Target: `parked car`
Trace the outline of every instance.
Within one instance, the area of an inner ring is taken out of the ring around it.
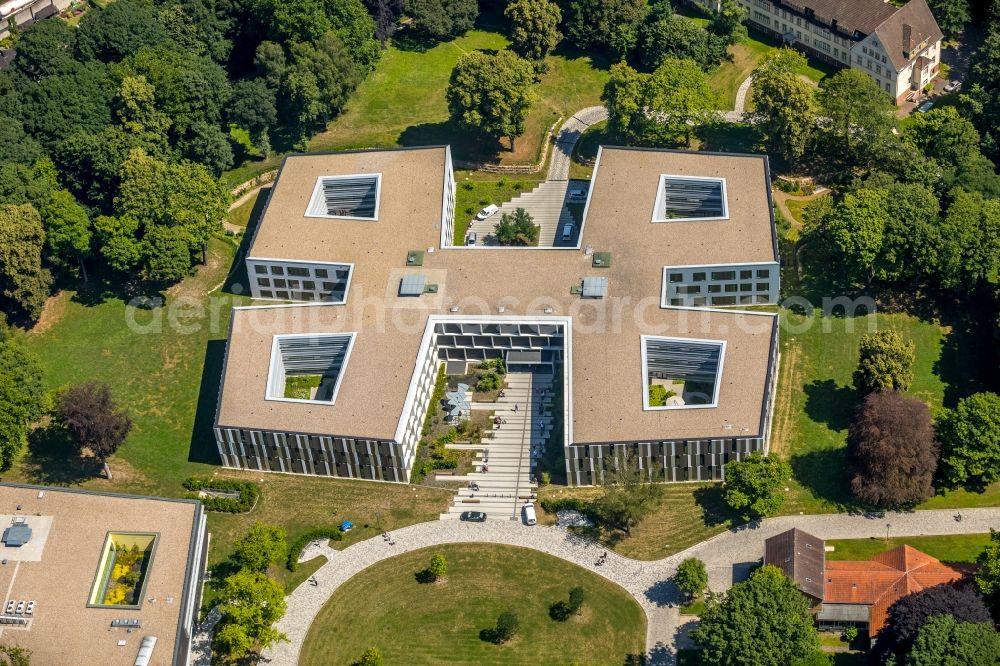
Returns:
[[[469,232],[466,238],[466,246],[475,246],[476,244],[477,236],[475,232]]]
[[[570,241],[572,238],[574,227],[573,223],[565,223],[563,227],[561,235],[561,241]]]
[[[494,204],[490,204],[482,209],[475,217],[479,220],[484,220],[495,214],[499,210],[498,206]]]
[[[486,514],[484,512],[472,511],[465,511],[460,514],[460,520],[464,521],[473,522],[485,522],[487,518]]]
[[[949,93],[958,92],[961,88],[962,82],[958,80],[953,80],[944,86],[944,92]]]
[[[934,104],[934,100],[927,100],[920,104],[916,111],[919,113],[925,113],[931,109]]]
[[[535,525],[537,521],[535,512],[534,505],[530,503],[528,503],[523,506],[523,515],[524,523],[529,526]]]
[[[575,199],[581,199],[586,197],[588,191],[586,187],[577,187],[569,190],[569,197]]]

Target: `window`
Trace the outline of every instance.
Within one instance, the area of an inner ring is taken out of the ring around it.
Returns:
[[[262,290],[259,292],[261,298],[273,298],[273,292],[268,290]]]
[[[738,289],[742,292],[748,292],[753,291],[753,284],[751,283],[741,283]]]
[[[317,268],[313,271],[315,278],[328,278],[328,270],[324,268]]]
[[[740,273],[740,279],[748,279],[752,278],[752,271],[750,270],[741,270]]]
[[[736,278],[736,271],[715,271],[711,273],[711,277],[713,281],[719,281],[732,280]]]
[[[713,299],[713,305],[721,306],[734,305],[736,304],[736,296],[720,296]]]
[[[275,297],[282,300],[288,300],[289,298],[289,293],[286,291],[276,291],[275,293]]]
[[[280,266],[273,265],[269,268],[272,275],[284,275],[284,269]]]
[[[316,288],[316,282],[309,280],[304,280],[302,283],[302,289],[307,290],[314,291]]]
[[[158,540],[158,533],[142,533],[108,532],[97,567],[97,572],[88,601],[88,606],[139,609],[142,605],[146,584],[151,570]],[[120,574],[124,570],[128,575]]]
[[[725,347],[725,341],[641,336],[641,347],[643,374],[645,379],[643,408],[647,410],[710,407],[716,407]]]
[[[768,283],[757,283],[756,288],[757,291],[762,291],[766,292],[767,291],[769,287]]]
[[[289,400],[333,404],[349,358],[356,334],[352,332],[333,334],[303,334],[273,336],[270,365],[268,374],[266,398],[270,400]]]
[[[727,293],[732,293],[737,291],[739,285],[732,283],[724,285],[724,291]]]
[[[266,274],[268,270],[266,266],[258,264],[259,265],[255,265],[255,273],[258,274]]]
[[[653,222],[719,219],[728,219],[725,180],[720,178],[699,178],[683,176],[661,175],[654,207]]]
[[[342,176],[325,176],[318,178],[314,191],[306,212],[306,217],[325,217],[367,220],[377,220],[381,174],[362,174]]]
[[[697,282],[701,282],[705,281],[706,277],[706,272],[696,272],[692,274],[692,281]]]
[[[257,284],[260,286],[269,287],[270,285],[270,279],[266,278],[257,278]]]
[[[308,268],[290,266],[287,270],[287,274],[290,276],[299,277],[309,277],[310,274]]]
[[[672,283],[678,283],[683,282],[683,274],[679,273],[669,273],[669,281]]]
[[[681,285],[683,286],[678,286],[676,290],[678,294],[696,294],[701,293],[701,285]]]
[[[281,288],[287,288],[287,284],[285,279],[274,279],[273,284],[274,287]]]
[[[294,280],[290,279],[287,281],[287,285],[289,289],[299,289],[301,288],[299,280]]]
[[[718,284],[709,284],[708,287],[708,293],[721,293],[722,289],[722,286]]]
[[[769,278],[770,273],[769,269],[759,269],[756,273],[758,279],[765,279]]]

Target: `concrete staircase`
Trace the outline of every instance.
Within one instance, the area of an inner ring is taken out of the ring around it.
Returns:
[[[536,459],[542,455],[552,428],[551,402],[553,377],[549,374],[527,373],[507,373],[504,395],[495,403],[473,403],[472,408],[491,411],[503,421],[484,437],[474,461],[474,471],[466,475],[452,477],[448,480],[477,483],[480,490],[474,491],[467,486],[458,491],[447,513],[441,514],[441,519],[457,519],[459,514],[465,511],[482,511],[491,519],[519,520],[521,508],[537,489],[537,484],[532,482]],[[469,444],[447,446],[469,450]]]
[[[468,230],[476,233],[478,246],[497,246],[493,233],[495,225],[499,222],[503,214],[515,212],[517,208],[523,208],[531,215],[534,222],[540,227],[539,246],[546,247],[575,246],[579,226],[573,219],[565,205],[570,184],[568,180],[548,180],[541,183],[534,189],[523,193],[502,205],[497,213],[485,220],[473,219]],[[574,222],[574,237],[568,241],[561,241],[561,231],[564,223]]]

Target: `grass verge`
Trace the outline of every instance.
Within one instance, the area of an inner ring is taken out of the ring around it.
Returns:
[[[879,538],[826,540],[826,545],[835,547],[833,551],[826,553],[826,560],[867,560],[878,554],[905,544],[945,562],[964,563],[974,563],[990,540],[990,534],[983,534],[901,537],[887,540]]]

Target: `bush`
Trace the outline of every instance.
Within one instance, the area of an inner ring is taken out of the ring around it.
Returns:
[[[574,510],[583,514],[592,520],[597,521],[598,517],[596,509],[591,502],[578,498],[544,498],[539,501],[540,506],[548,513],[554,514],[562,510]]]
[[[200,500],[207,511],[212,511],[234,513],[245,513],[251,510],[256,503],[259,496],[259,488],[256,483],[232,479],[220,479],[191,477],[185,480],[182,484],[185,489],[192,491],[186,497]],[[239,491],[239,499],[212,496],[198,497],[198,490]]]
[[[501,358],[492,359],[486,360],[478,364],[478,368],[484,370],[495,370],[500,376],[506,375],[507,371],[505,361]]]
[[[483,629],[480,633],[480,639],[486,641],[494,643],[498,645],[508,641],[515,635],[519,628],[519,620],[517,614],[510,610],[507,610],[499,615],[495,628],[489,629]]]
[[[563,622],[569,619],[572,614],[569,604],[566,602],[561,600],[554,603],[549,607],[549,614],[550,618],[556,621]]]
[[[447,563],[446,559],[442,554],[438,553],[431,558],[427,571],[435,581],[447,574]]]
[[[338,527],[322,527],[310,530],[296,538],[289,546],[289,551],[286,563],[286,568],[290,571],[294,572],[297,568],[298,564],[298,559],[304,548],[309,542],[320,539],[327,539],[337,541],[342,540],[343,536]]]
[[[480,374],[476,386],[476,391],[481,392],[487,392],[499,390],[501,388],[503,381],[501,376],[496,371],[491,370]]]
[[[585,600],[585,592],[583,588],[578,585],[570,590],[569,597],[569,607],[572,613],[575,614],[579,613]]]
[[[850,643],[854,641],[858,636],[858,629],[853,626],[848,626],[850,627],[845,627],[842,633],[841,638],[844,642]]]

